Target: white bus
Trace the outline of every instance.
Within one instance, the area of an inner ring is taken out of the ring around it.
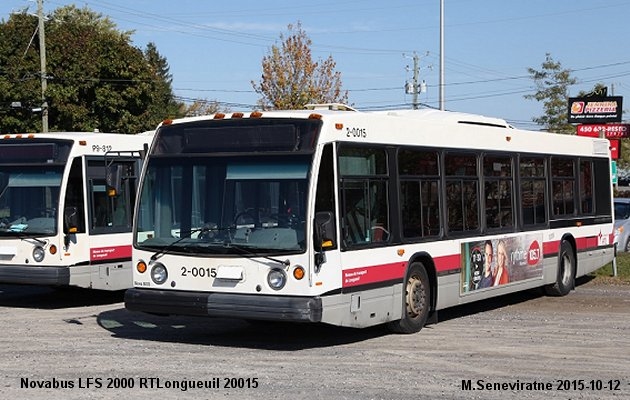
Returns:
[[[71,286],[107,290],[122,290],[131,286],[131,246],[132,216],[141,164],[141,155],[145,153],[153,137],[152,132],[134,135],[70,132],[72,133],[10,134],[0,136],[0,283],[57,286]]]
[[[165,122],[158,129],[142,173],[134,236],[134,287],[124,294],[127,309],[155,313],[324,323],[355,328],[387,323],[394,332],[414,333],[436,318],[439,309],[541,286],[551,295],[564,295],[574,288],[575,280],[613,260],[613,228],[609,146],[606,140],[514,129],[503,120],[435,110],[360,112],[336,105],[307,110],[224,114]]]

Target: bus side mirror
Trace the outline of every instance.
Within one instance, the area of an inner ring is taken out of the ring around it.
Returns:
[[[123,166],[119,164],[115,165],[110,165],[106,167],[106,175],[107,193],[109,197],[114,197],[120,193],[122,185]]]
[[[64,210],[64,234],[73,234],[78,232],[79,219],[78,208],[76,207],[66,207]]]
[[[315,271],[319,272],[321,265],[325,263],[326,259],[324,251],[335,247],[336,246],[334,238],[335,238],[336,228],[333,211],[322,211],[316,213],[314,227],[315,225],[314,241],[316,253],[315,256]]]

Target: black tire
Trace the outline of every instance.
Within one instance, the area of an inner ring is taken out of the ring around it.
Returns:
[[[545,286],[545,294],[552,296],[563,296],[569,293],[575,286],[576,264],[576,260],[572,245],[568,241],[564,240],[561,243],[558,261],[558,268],[556,282],[551,285]]]
[[[403,313],[402,319],[388,323],[388,327],[392,332],[409,334],[420,331],[426,323],[430,312],[431,287],[427,272],[423,264],[419,262],[415,262],[410,265],[406,276],[402,301]]]

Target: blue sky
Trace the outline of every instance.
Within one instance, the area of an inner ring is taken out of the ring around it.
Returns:
[[[216,100],[230,104],[231,111],[252,109],[260,96],[252,90],[251,80],[260,81],[261,61],[289,24],[300,23],[311,40],[314,58],[333,57],[342,76],[343,85],[349,92],[349,102],[361,110],[410,108],[412,97],[404,93],[404,83],[412,78],[413,52],[420,56],[420,78],[426,80],[427,92],[420,95],[420,102],[438,107],[439,59],[439,0],[326,0],[303,2],[274,0],[221,2],[194,0],[87,0],[81,1],[43,0],[46,14],[63,5],[86,6],[111,18],[121,30],[133,30],[134,45],[143,48],[152,41],[169,63],[175,94],[183,98]],[[531,119],[542,114],[542,105],[522,96],[535,91],[533,82],[526,71],[530,67],[539,69],[547,52],[565,68],[572,70],[579,83],[571,88],[571,95],[590,89],[597,83],[603,83],[616,95],[626,96],[625,109],[630,109],[630,0],[445,0],[445,107],[449,110],[474,113],[503,118],[520,127],[536,129]],[[32,0],[1,0],[0,18],[7,19],[11,13],[29,6],[29,12],[36,12],[36,2]]]

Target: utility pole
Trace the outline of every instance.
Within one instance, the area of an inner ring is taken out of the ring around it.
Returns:
[[[412,94],[412,109],[417,110],[419,105],[418,100],[418,88],[419,66],[419,56],[414,52],[412,59],[413,59],[413,76],[411,84],[407,83],[406,87],[406,91],[408,94]]]
[[[43,6],[43,0],[38,0],[38,30],[40,53],[40,65],[41,87],[41,97],[42,103],[41,107],[42,119],[42,132],[48,132],[48,105],[46,99],[47,81],[46,60],[45,36]]]
[[[405,92],[412,95],[412,109],[419,109],[420,102],[419,104],[418,94],[426,91],[426,84],[423,80],[421,84],[419,81],[419,60],[420,58],[415,51],[412,58],[413,60],[413,77],[411,82],[406,82],[405,87]]]

